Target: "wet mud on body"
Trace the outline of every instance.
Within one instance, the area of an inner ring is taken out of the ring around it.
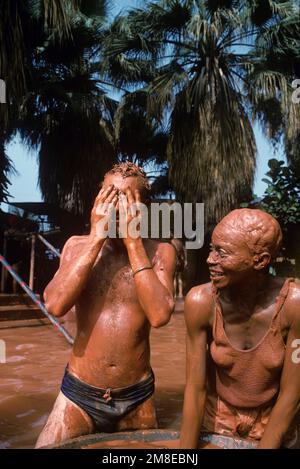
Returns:
[[[70,347],[62,336],[51,326],[41,326],[39,327],[17,327],[0,330],[0,339],[4,340],[6,345],[6,363],[0,363],[0,448],[32,448],[47,419],[59,390],[64,370],[70,356]],[[156,392],[155,396],[157,413],[160,428],[179,430],[180,424],[185,376],[185,331],[184,318],[182,312],[176,312],[168,325],[160,329],[153,329],[151,333],[152,358],[151,362],[156,378]],[[68,330],[74,334],[74,324],[64,324]]]

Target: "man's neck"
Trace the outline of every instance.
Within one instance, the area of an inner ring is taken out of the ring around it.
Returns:
[[[122,238],[108,238],[107,240],[107,244],[115,251],[117,251],[121,253],[123,253],[127,252],[127,251]]]
[[[241,305],[244,309],[246,305],[250,312],[257,303],[259,297],[265,290],[269,284],[271,277],[268,273],[259,273],[259,274],[249,278],[244,282],[242,282],[229,288],[224,291],[224,299],[236,305]]]

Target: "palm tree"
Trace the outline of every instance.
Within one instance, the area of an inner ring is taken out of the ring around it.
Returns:
[[[77,2],[58,0],[43,0],[34,2],[26,0],[0,0],[0,78],[6,81],[7,104],[0,105],[0,202],[6,199],[9,181],[8,179],[9,173],[13,170],[11,162],[5,152],[5,146],[12,136],[15,121],[22,98],[27,91],[31,76],[32,54],[37,45],[41,30],[46,34],[62,38],[69,35],[69,13],[75,11]]]
[[[87,213],[98,190],[103,175],[115,159],[115,152],[103,126],[111,128],[116,102],[109,97],[94,69],[93,58],[94,52],[100,41],[104,22],[102,16],[86,17],[80,10],[71,23],[71,36],[69,40],[51,42],[38,52],[33,77],[32,87],[24,98],[17,129],[28,144],[37,148],[39,159],[39,181],[42,193],[46,201],[72,210],[76,213]]]
[[[104,173],[116,158],[114,149],[104,129],[112,128],[112,121],[117,102],[107,96],[107,91],[95,65],[95,54],[99,49],[106,20],[106,0],[68,2],[40,0],[36,2],[24,2],[28,9],[20,13],[26,45],[25,75],[27,78],[24,87],[20,87],[20,92],[14,111],[12,130],[7,136],[7,140],[18,131],[24,142],[38,151],[39,165],[39,183],[45,200],[70,209],[77,213],[88,213],[93,199],[99,188],[99,183]]]
[[[251,194],[255,170],[256,146],[252,125],[254,97],[258,94],[268,96],[284,82],[264,59],[262,36],[279,27],[283,20],[289,29],[293,12],[292,2],[250,0],[248,1],[158,0],[154,2],[147,2],[144,7],[129,11],[127,15],[117,17],[111,27],[106,40],[106,54],[112,76],[118,84],[140,86],[148,94],[148,113],[169,123],[168,158],[171,183],[182,201],[204,201],[206,209],[206,224],[213,223]],[[264,72],[257,82],[254,78],[260,67]]]
[[[13,170],[11,162],[5,152],[4,144],[3,140],[0,140],[0,201],[5,201],[7,200],[8,192],[9,181],[8,176]]]
[[[276,144],[283,138],[287,158],[300,183],[300,133],[299,129],[300,115],[300,109],[298,103],[293,103],[292,96],[293,91],[292,84],[295,79],[300,77],[300,12],[298,3],[294,1],[294,12],[278,24],[273,24],[264,30],[256,43],[256,47],[253,53],[261,57],[260,63],[252,66],[250,77],[252,87],[257,92],[250,95],[251,102],[255,116],[259,119],[265,134]]]
[[[131,161],[144,169],[151,182],[152,194],[155,197],[164,195],[171,191],[167,173],[168,167],[166,159],[168,136],[166,131],[157,119],[153,118],[149,118],[147,111],[147,93],[141,90],[140,91],[129,93],[125,93],[119,103],[113,122],[113,137],[114,147],[117,155],[118,161]]]
[[[165,171],[166,136],[162,130],[158,128],[157,122],[147,120],[143,106],[145,99],[139,94],[125,98],[116,113],[118,103],[108,95],[108,89],[112,88],[102,55],[101,48],[106,25],[106,2],[102,0],[82,0],[67,6],[63,11],[57,7],[54,12],[43,15],[44,2],[40,1],[27,3],[28,9],[19,14],[24,24],[35,24],[36,28],[33,39],[27,26],[25,37],[27,46],[28,76],[15,107],[9,107],[16,112],[11,121],[11,132],[6,125],[7,141],[18,131],[25,143],[37,150],[39,162],[39,183],[43,196],[46,201],[88,216],[91,204],[99,188],[99,183],[105,173],[113,163],[125,159],[135,161],[151,170],[150,178],[157,180],[154,186],[159,193],[167,190]],[[6,158],[3,187],[8,185],[7,172],[10,167]],[[57,29],[53,32],[54,13],[61,14]],[[126,119],[126,125],[118,126],[120,116]],[[65,29],[61,24],[62,19],[66,20]],[[52,27],[50,35],[49,20]]]
[[[1,45],[0,62],[0,74],[2,78],[6,80],[8,84],[8,97],[11,99],[22,97],[27,88],[30,77],[32,61],[31,56],[41,39],[41,33],[50,37],[59,37],[61,40],[70,36],[70,19],[74,15],[78,8],[78,2],[69,0],[40,0],[36,1],[22,0],[0,0],[0,41]]]

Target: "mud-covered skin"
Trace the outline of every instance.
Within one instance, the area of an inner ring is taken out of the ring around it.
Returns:
[[[271,216],[259,210],[234,210],[218,224],[212,235],[211,251],[207,261],[210,271],[211,283],[194,287],[188,294],[185,300],[185,316],[187,328],[187,378],[184,401],[181,441],[181,448],[196,448],[205,411],[207,374],[214,371],[207,368],[207,346],[211,341],[215,310],[214,295],[217,294],[221,305],[226,335],[234,348],[246,351],[253,348],[262,340],[269,328],[275,311],[278,296],[285,279],[269,276],[268,266],[280,243],[281,234],[279,226]],[[293,361],[292,355],[295,350],[293,342],[300,337],[300,284],[296,282],[291,286],[280,315],[281,332],[286,344],[285,358],[280,379],[280,390],[258,448],[279,448],[294,418],[300,410],[300,364]],[[240,383],[242,393],[244,383]]]
[[[76,309],[77,333],[69,362],[69,371],[86,383],[103,389],[125,387],[141,381],[151,373],[150,359],[149,335],[151,326],[160,327],[168,322],[174,307],[173,294],[173,279],[176,261],[176,255],[172,246],[168,243],[146,239],[101,239],[96,229],[97,223],[102,217],[97,215],[97,205],[107,201],[118,205],[118,194],[126,195],[129,204],[139,200],[139,191],[138,178],[132,177],[122,178],[118,173],[105,178],[103,186],[95,202],[91,218],[91,232],[88,236],[72,237],[66,244],[62,254],[60,268],[46,289],[45,294],[46,305],[49,311],[56,316],[63,316],[75,303]],[[93,424],[88,415],[60,393],[53,410],[44,429],[37,442],[37,447],[60,442],[67,438],[93,432]],[[157,427],[153,396],[120,421],[118,429],[126,429],[153,428]],[[146,265],[152,265],[151,269],[141,271],[134,277],[133,272]]]
[[[142,309],[138,299],[131,268],[126,250],[119,241],[106,241],[93,268],[89,279],[76,305],[77,330],[78,330],[69,363],[69,370],[75,374],[82,380],[88,383],[101,388],[114,387],[123,387],[133,384],[147,376],[150,371],[150,353],[149,340],[150,324]],[[156,267],[160,251],[173,248],[148,239],[143,241],[147,254]],[[84,237],[73,238],[68,256],[72,257],[72,252],[78,248],[78,243],[84,243]],[[113,246],[119,242],[117,249]]]
[[[60,392],[56,400],[52,411],[43,430],[36,443],[36,449],[49,445],[58,444],[72,438],[93,433],[95,430],[93,422],[89,415]],[[118,424],[116,431],[157,428],[157,424],[153,396],[131,412],[123,419]]]

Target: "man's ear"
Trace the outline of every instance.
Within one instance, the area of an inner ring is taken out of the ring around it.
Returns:
[[[263,253],[257,254],[254,257],[254,269],[258,270],[262,270],[269,266],[269,265],[271,261],[271,257],[270,253],[266,252],[261,252]]]

